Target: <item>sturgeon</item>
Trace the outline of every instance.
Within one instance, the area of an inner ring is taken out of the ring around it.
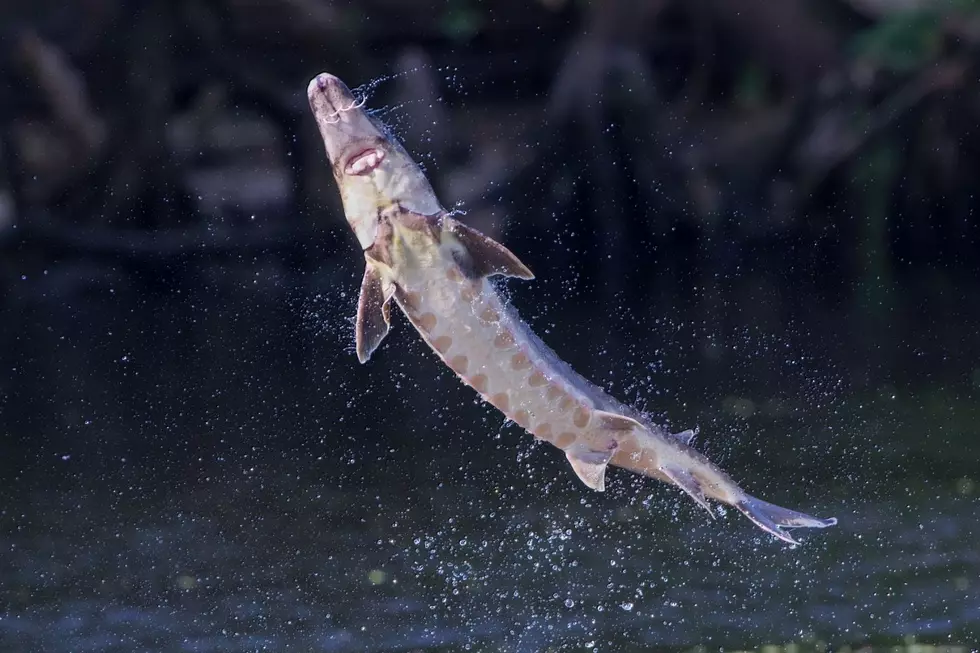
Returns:
[[[541,341],[496,290],[490,279],[495,276],[532,280],[532,272],[506,247],[455,219],[441,205],[424,173],[386,128],[366,112],[347,86],[334,76],[323,72],[310,82],[307,95],[342,197],[345,215],[363,251],[366,265],[360,289],[356,321],[356,355],[364,364],[390,331],[392,302],[400,309],[439,358],[469,386],[516,424],[563,451],[578,478],[592,490],[604,491],[607,466],[611,464],[679,487],[714,517],[709,499],[732,506],[765,531],[790,544],[798,543],[785,529],[802,527],[823,528],[836,524],[836,518],[821,519],[760,500],[746,493],[724,472],[691,446],[693,431],[671,434],[583,378]]]

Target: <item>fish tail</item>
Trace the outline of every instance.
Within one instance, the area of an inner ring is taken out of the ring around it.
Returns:
[[[837,518],[819,519],[806,514],[775,505],[746,494],[742,499],[732,504],[760,528],[791,544],[799,543],[783,529],[788,528],[825,528],[837,524]]]

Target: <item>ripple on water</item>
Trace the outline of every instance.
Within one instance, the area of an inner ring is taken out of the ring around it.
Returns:
[[[969,499],[880,501],[859,506],[837,528],[809,535],[803,547],[789,550],[735,518],[706,523],[679,498],[657,488],[648,508],[615,489],[605,497],[560,491],[535,494],[473,486],[417,488],[413,493],[359,490],[329,497],[327,486],[316,488],[317,506],[296,507],[311,488],[285,484],[240,495],[216,488],[128,509],[93,500],[78,508],[78,499],[53,489],[40,499],[47,515],[20,529],[6,528],[0,545],[6,609],[0,620],[0,650],[121,651],[140,647],[197,651],[282,650],[299,647],[331,651],[360,651],[493,641],[529,650],[556,642],[620,639],[663,646],[742,645],[795,640],[805,633],[857,642],[869,637],[910,635],[961,638],[980,628],[980,555],[976,547],[975,502]]]

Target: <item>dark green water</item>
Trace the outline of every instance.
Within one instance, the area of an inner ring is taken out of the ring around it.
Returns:
[[[5,650],[85,651],[170,650],[402,650],[439,644],[508,650],[576,650],[594,641],[601,651],[623,647],[749,646],[788,641],[848,643],[901,640],[910,634],[926,641],[967,643],[979,620],[976,499],[946,487],[924,488],[854,505],[843,491],[813,499],[779,493],[781,498],[841,517],[841,526],[791,551],[761,536],[737,518],[710,524],[672,494],[656,487],[631,488],[622,474],[614,478],[617,489],[605,497],[586,496],[572,482],[532,480],[522,489],[455,480],[441,485],[339,488],[321,461],[325,479],[309,480],[229,465],[226,473],[163,491],[35,491],[29,504],[4,512],[3,563],[5,613],[0,625]]]
[[[668,415],[676,426],[700,425],[698,445],[755,493],[771,501],[840,520],[839,527],[807,534],[803,546],[788,549],[732,513],[714,522],[672,488],[616,471],[605,494],[591,493],[574,478],[559,452],[532,443],[442,372],[402,323],[377,359],[360,368],[351,353],[354,274],[331,272],[297,281],[278,269],[249,267],[237,278],[224,269],[197,271],[194,283],[137,273],[71,272],[74,287],[55,286],[49,274],[10,289],[3,311],[3,429],[7,444],[0,490],[0,651],[162,651],[631,650],[751,647],[795,641],[813,647],[922,641],[975,648],[980,627],[980,550],[977,546],[977,390],[971,386],[881,384],[851,388],[820,355],[821,341],[800,345],[772,335],[750,333],[735,344],[744,351],[789,351],[775,379],[753,375],[754,363],[729,364],[725,373],[739,384],[698,391],[699,364],[681,318],[661,323],[635,312],[659,341],[632,342],[623,321],[567,312],[554,300],[532,315],[560,351],[625,397]],[[611,343],[601,348],[575,332],[600,333]]]

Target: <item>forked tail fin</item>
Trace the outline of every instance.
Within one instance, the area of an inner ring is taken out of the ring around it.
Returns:
[[[837,518],[820,519],[766,502],[751,496],[746,496],[743,500],[736,503],[735,507],[759,527],[777,537],[791,544],[799,543],[783,529],[788,528],[825,528],[837,524]]]

